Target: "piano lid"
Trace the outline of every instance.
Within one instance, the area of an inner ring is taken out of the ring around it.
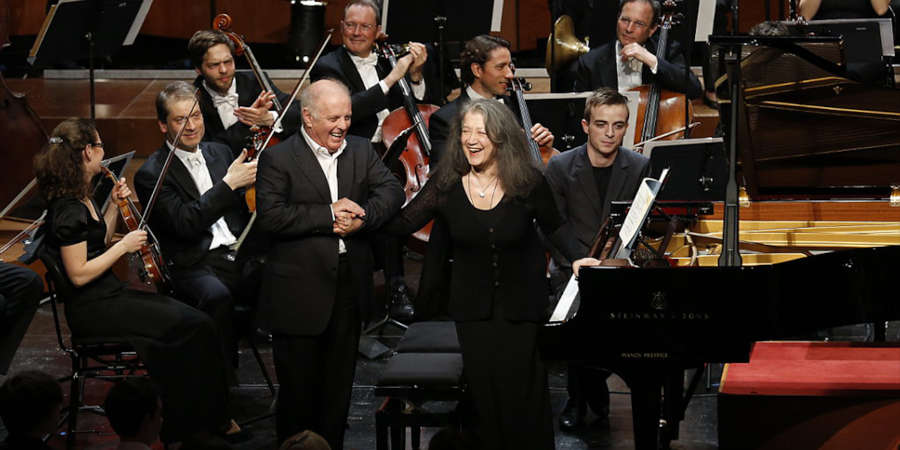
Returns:
[[[891,185],[900,184],[900,90],[852,81],[847,71],[840,41],[829,42],[825,39],[796,38],[803,42],[791,42],[792,37],[765,37],[742,47],[741,77],[742,95],[738,121],[740,180],[744,181],[753,199],[787,198],[800,199],[844,198],[889,198]],[[750,37],[736,37],[747,42],[752,42]],[[724,121],[728,108],[722,108]],[[721,43],[728,43],[723,39],[712,39]]]

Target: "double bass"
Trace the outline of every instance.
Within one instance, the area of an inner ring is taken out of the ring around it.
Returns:
[[[679,139],[685,137],[685,130],[689,123],[693,128],[693,108],[686,95],[661,88],[657,82],[649,85],[642,85],[629,90],[641,93],[636,116],[636,123],[634,148],[641,147],[647,142],[661,139],[670,140]],[[674,13],[675,1],[668,0],[663,3],[665,10],[661,19],[659,39],[655,55],[658,60],[665,60],[669,30],[677,21]],[[685,120],[685,107],[688,111],[687,124]]]

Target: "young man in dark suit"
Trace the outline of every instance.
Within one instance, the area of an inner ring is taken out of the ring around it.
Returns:
[[[665,89],[686,94],[690,98],[698,98],[702,93],[699,81],[691,71],[687,80],[685,78],[685,61],[679,46],[673,41],[669,42],[666,58],[659,59],[655,56],[657,40],[651,38],[659,27],[660,9],[659,1],[654,0],[621,0],[616,28],[616,40],[604,44],[579,57],[573,64],[567,76],[570,81],[562,83],[572,86],[572,92],[589,91],[604,87],[612,88],[622,92],[639,85],[657,82]]]
[[[149,157],[135,175],[135,187],[142,204],[147,205],[169,152],[175,153],[148,221],[160,244],[162,253],[169,265],[177,298],[209,314],[215,321],[223,341],[223,349],[226,355],[234,356],[236,348],[233,336],[232,311],[236,301],[252,302],[242,275],[245,253],[239,255],[230,248],[247,225],[249,216],[243,194],[245,188],[255,182],[257,161],[245,162],[246,151],[235,160],[228,146],[213,142],[200,142],[204,132],[204,119],[198,108],[190,112],[195,100],[193,88],[186,82],[173,82],[158,94],[156,101],[159,128],[166,138],[161,147]],[[174,141],[183,127],[183,132],[178,142]]]
[[[252,72],[235,72],[234,44],[223,32],[216,30],[200,30],[193,35],[188,44],[190,58],[198,75],[193,84],[199,90],[199,105],[206,127],[203,140],[219,142],[228,145],[235,156],[250,145],[251,128],[255,126],[275,127],[280,136],[288,136],[294,133],[299,125],[299,108],[296,102],[287,106],[290,95],[281,91],[269,80],[273,92],[265,92]],[[288,111],[280,123],[276,125],[277,110],[272,106],[275,98]]]
[[[549,161],[545,174],[562,215],[572,227],[574,246],[586,257],[600,228],[609,214],[612,201],[633,199],[641,181],[649,173],[649,159],[622,146],[629,115],[626,97],[611,88],[604,88],[596,91],[586,100],[582,127],[588,138],[587,143],[556,156]],[[568,387],[570,398],[559,420],[561,429],[570,430],[583,424],[588,401],[595,413],[603,418],[609,413],[609,395],[605,380],[610,372],[590,370],[573,364],[569,366]],[[550,274],[560,293],[571,275],[571,262],[555,256]]]
[[[511,100],[505,97],[510,86],[510,81],[514,75],[509,42],[501,38],[489,35],[480,35],[466,42],[460,56],[461,78],[466,86],[455,100],[448,103],[432,114],[429,124],[429,133],[432,140],[433,149],[430,163],[432,167],[440,161],[453,121],[457,119],[458,113],[463,104],[473,99],[494,98],[503,101],[517,114]],[[538,123],[533,125],[530,134],[539,146],[553,146],[554,136],[547,128]]]
[[[373,294],[372,257],[369,235],[400,209],[404,196],[400,183],[383,164],[367,139],[347,135],[351,123],[352,111],[349,90],[338,81],[322,79],[309,86],[301,96],[303,124],[300,132],[263,153],[260,160],[257,188],[258,224],[271,238],[260,298],[260,311],[263,321],[273,334],[273,349],[276,372],[281,385],[277,405],[277,430],[279,442],[304,429],[310,429],[325,437],[332,449],[341,450],[350,401],[360,329],[360,305]]]

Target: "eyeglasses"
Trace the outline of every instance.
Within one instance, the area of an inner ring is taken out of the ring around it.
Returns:
[[[102,149],[104,147],[104,143],[102,142],[98,142],[96,143],[91,143],[90,145],[93,147],[98,147]]]
[[[373,30],[376,26],[371,24],[360,24],[352,22],[342,22],[342,27],[348,31],[353,31],[360,30],[364,32],[369,32]]]
[[[648,24],[641,21],[633,20],[629,18],[625,17],[619,17],[619,21],[623,26],[627,28],[632,25],[637,29],[641,29],[645,28],[649,26]]]

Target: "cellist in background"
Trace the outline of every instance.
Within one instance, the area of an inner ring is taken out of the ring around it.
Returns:
[[[691,99],[699,97],[702,93],[700,82],[691,71],[687,82],[684,77],[685,61],[680,48],[675,42],[670,43],[666,59],[656,58],[656,39],[651,38],[658,29],[661,7],[657,0],[623,0],[620,6],[616,28],[616,40],[604,44],[579,57],[572,65],[567,75],[571,82],[573,92],[591,91],[603,87],[608,87],[623,92],[640,85],[654,83],[659,83],[662,88],[685,94]]]
[[[177,81],[166,86],[156,97],[158,122],[164,141],[139,169],[134,178],[136,191],[143,205],[147,204],[169,152],[175,153],[148,220],[170,265],[173,285],[178,299],[205,312],[213,318],[219,331],[223,350],[236,366],[236,344],[233,331],[232,310],[236,302],[254,304],[256,296],[252,284],[242,277],[247,254],[252,251],[252,246],[243,246],[240,256],[230,248],[247,224],[249,216],[242,189],[255,182],[257,161],[245,162],[246,150],[235,160],[227,146],[213,142],[200,142],[204,132],[204,119],[198,108],[191,110],[195,102],[194,89],[187,82]],[[178,142],[174,140],[183,127],[183,132]]]
[[[457,98],[442,107],[431,116],[429,128],[433,146],[431,160],[432,167],[440,160],[447,142],[456,136],[449,136],[451,126],[461,108],[469,101],[486,98],[495,98],[513,108],[513,102],[506,97],[514,72],[510,50],[510,43],[504,39],[489,35],[480,35],[466,42],[460,56],[460,67],[462,81],[466,86]],[[537,144],[542,147],[553,147],[554,137],[550,130],[538,123],[533,125],[530,134]]]
[[[352,105],[352,121],[348,133],[368,139],[378,148],[382,140],[381,124],[391,111],[403,105],[402,93],[397,83],[403,77],[407,78],[416,100],[421,101],[435,96],[428,91],[424,74],[427,52],[423,44],[415,42],[409,43],[409,53],[398,59],[396,66],[392,68],[388,60],[378,55],[374,49],[376,39],[381,32],[381,14],[379,6],[371,0],[354,0],[347,3],[341,23],[342,46],[322,57],[310,73],[313,82],[326,77],[340,81],[350,89]],[[397,238],[381,239],[376,244],[376,258],[383,260],[385,280],[389,289],[393,316],[401,319],[411,316],[413,311],[404,279],[401,241]]]
[[[206,128],[203,140],[223,143],[229,146],[234,156],[240,155],[242,148],[247,148],[252,126],[273,126],[280,136],[289,136],[298,130],[300,121],[300,110],[297,102],[286,106],[290,97],[272,84],[274,92],[264,91],[252,72],[235,72],[234,44],[225,33],[217,30],[199,30],[190,38],[188,45],[190,59],[198,74],[193,85],[199,89],[199,107],[202,112]],[[288,111],[279,125],[274,123],[277,113],[272,107],[275,96]]]

